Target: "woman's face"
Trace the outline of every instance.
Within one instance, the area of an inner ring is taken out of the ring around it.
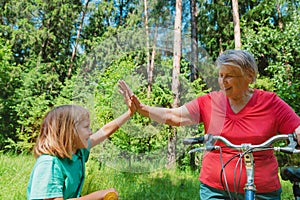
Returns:
[[[77,129],[77,131],[80,141],[77,142],[77,147],[78,149],[83,148],[87,148],[88,146],[88,140],[89,138],[92,134],[92,132],[90,128],[90,119],[88,118],[83,120],[78,124]]]
[[[218,81],[221,89],[228,98],[234,98],[232,99],[238,98],[242,96],[247,92],[249,88],[249,84],[251,83],[251,77],[246,75],[247,74],[243,73],[239,67],[227,65],[224,65],[220,67]]]

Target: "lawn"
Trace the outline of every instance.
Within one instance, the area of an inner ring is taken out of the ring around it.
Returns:
[[[180,200],[184,199],[193,200],[199,200],[199,181],[197,180],[198,174],[197,172],[185,171],[181,171],[173,169],[161,169],[153,172],[145,173],[129,173],[121,172],[103,165],[100,169],[96,159],[90,159],[86,165],[86,179],[82,194],[89,193],[96,190],[114,187],[119,193],[120,199],[127,200],[155,200],[159,199],[166,200]],[[35,160],[32,155],[26,155],[0,154],[0,189],[1,187],[0,199],[15,200],[22,199],[26,199],[26,192],[27,184],[31,170],[34,164]],[[292,192],[291,183],[282,180],[283,189],[282,200],[292,200]]]

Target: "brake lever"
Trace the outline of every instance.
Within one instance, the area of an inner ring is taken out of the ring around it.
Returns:
[[[205,147],[201,147],[193,149],[188,152],[190,155],[190,153],[199,152],[206,151],[210,151],[220,148],[216,146],[214,146],[216,140],[214,138],[212,134],[206,134],[203,142],[204,146]]]
[[[292,135],[293,135],[294,141],[295,142],[297,143],[296,147],[294,148],[299,149],[300,149],[300,145],[298,144],[297,135],[295,131]]]
[[[278,150],[282,152],[291,154],[300,153],[300,150],[296,148],[300,146],[298,145],[297,141],[297,137],[295,133],[291,134],[288,135],[289,144],[285,147],[278,147]]]
[[[211,151],[216,150],[221,148],[218,146],[207,146],[206,144],[206,146],[193,149],[188,152],[190,155],[190,153],[199,152],[207,151]]]
[[[205,147],[201,147],[193,149],[188,152],[190,154],[196,152],[201,152],[205,151]]]
[[[213,136],[212,134],[207,134],[207,139],[205,143],[206,146],[214,146],[214,145],[216,141]]]

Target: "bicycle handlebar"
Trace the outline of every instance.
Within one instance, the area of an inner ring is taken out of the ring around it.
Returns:
[[[295,154],[300,153],[300,149],[296,149],[297,145],[297,137],[295,133],[290,133],[292,134],[282,134],[273,136],[264,142],[260,144],[256,145],[248,144],[250,143],[245,143],[238,145],[232,143],[224,137],[222,136],[217,136],[210,134],[206,134],[206,135],[194,138],[188,138],[184,139],[183,144],[187,145],[190,144],[205,144],[205,146],[203,147],[193,149],[188,153],[203,151],[205,150],[208,151],[216,150],[221,148],[221,146],[217,146],[213,144],[217,140],[222,141],[228,148],[244,151],[250,150],[253,151],[260,151],[270,149],[270,148],[274,150],[274,151],[278,151],[286,153]],[[270,145],[277,141],[282,140],[286,140],[288,139],[289,140],[289,144],[287,146],[283,147],[270,147]]]
[[[185,145],[192,144],[201,144],[206,142],[208,138],[209,133],[208,135],[207,133],[207,135],[201,136],[194,138],[187,138],[183,140],[183,144]]]

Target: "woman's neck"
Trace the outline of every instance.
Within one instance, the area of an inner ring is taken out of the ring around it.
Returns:
[[[250,89],[245,92],[245,93],[238,97],[234,98],[229,98],[229,102],[231,107],[233,111],[233,112],[237,113],[243,109],[250,100],[253,94],[253,90],[251,89]]]

